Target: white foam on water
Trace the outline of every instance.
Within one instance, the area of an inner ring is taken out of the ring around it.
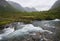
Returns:
[[[31,32],[38,32],[42,33],[47,32],[51,34],[53,32],[46,30],[45,30],[40,27],[35,27],[35,26],[31,24],[27,24],[22,26],[24,27],[17,30],[15,32],[13,26],[11,29],[9,26],[9,28],[2,30],[5,32],[2,34],[0,34],[0,39],[2,39],[2,37],[13,38],[11,37],[18,36],[22,36],[26,34],[29,34]]]
[[[30,33],[32,34],[28,34],[31,35],[36,35],[36,33]]]
[[[47,33],[52,34],[54,33],[48,30],[44,30],[44,32],[49,32]]]
[[[25,34],[29,34],[29,32],[41,32],[41,33],[45,31],[43,29],[39,27],[35,27],[31,24],[26,24],[28,25],[24,25],[24,27],[20,29],[15,31],[16,32],[10,33],[12,34],[7,37],[19,36],[21,36]]]
[[[48,24],[46,24],[43,26],[50,27],[50,25]]]
[[[35,27],[31,24],[29,24],[25,25],[25,27],[21,30],[29,31],[27,32],[34,31],[38,31],[43,32],[43,29],[40,27]]]
[[[43,25],[48,28],[55,28],[55,26],[52,26],[48,24]]]
[[[3,37],[0,37],[0,41],[2,38]]]
[[[60,21],[60,19],[55,19],[52,21]]]
[[[38,32],[42,33],[46,32],[51,33],[50,31],[46,30],[44,30],[40,27],[35,27],[31,24],[28,24],[26,25],[22,28],[18,30],[14,31],[16,32],[10,33],[12,34],[8,36],[10,37],[17,36],[21,36],[25,34],[29,34],[31,32]]]
[[[0,34],[0,39],[2,39],[2,37],[6,36],[11,33],[14,32],[14,28],[9,28],[11,27],[3,29],[4,33]]]
[[[2,31],[4,31],[4,34],[9,34],[14,31],[14,27],[10,28],[11,27],[7,28],[6,28]]]

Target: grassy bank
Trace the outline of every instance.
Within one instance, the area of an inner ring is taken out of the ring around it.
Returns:
[[[47,20],[56,19],[56,18],[60,19],[60,12],[58,11],[45,11],[41,12],[0,12],[0,25],[8,24],[9,23],[19,21],[27,23],[33,22],[31,21],[35,20]]]

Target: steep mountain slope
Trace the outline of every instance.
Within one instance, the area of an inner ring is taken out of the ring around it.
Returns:
[[[19,11],[25,11],[23,7],[17,3],[16,2],[8,1],[9,4],[13,6],[13,7]]]
[[[13,12],[20,11],[25,12],[23,11],[29,12],[36,11],[36,9],[34,8],[28,8],[30,7],[27,8],[23,7],[19,4],[15,2],[3,0],[0,0],[0,12],[5,12],[3,11],[7,12],[10,11],[8,12],[13,11],[11,12],[15,11]]]
[[[8,2],[4,0],[0,0],[0,12],[6,11],[4,12],[8,11],[6,12],[10,11],[8,12],[12,11],[16,11],[16,9],[11,6]]]
[[[52,6],[51,10],[60,10],[60,0],[57,0],[53,6]]]
[[[28,12],[37,11],[35,8],[23,7],[19,4],[15,2],[9,1],[7,2],[10,4],[15,8],[20,11],[24,11],[23,12],[25,11]]]

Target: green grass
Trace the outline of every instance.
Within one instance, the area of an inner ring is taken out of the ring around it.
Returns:
[[[34,20],[47,20],[56,19],[56,18],[60,19],[60,12],[58,11],[44,11],[42,12],[0,12],[0,25],[4,24],[2,25],[9,23],[19,21],[29,23],[33,21]]]

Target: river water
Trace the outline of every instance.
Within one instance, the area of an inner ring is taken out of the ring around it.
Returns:
[[[26,24],[22,22],[15,22],[7,25],[7,27],[6,27],[2,30],[0,32],[0,41],[42,41],[46,40],[44,41],[59,41],[59,39],[55,37],[58,37],[56,35],[60,34],[58,33],[60,29],[60,20],[58,19],[54,19],[56,20],[50,20],[38,21],[34,21],[30,24]],[[33,40],[31,38],[31,37],[34,37],[32,38],[36,40]],[[39,38],[39,39],[38,40],[38,38]],[[29,39],[30,39],[31,40],[29,40]]]

